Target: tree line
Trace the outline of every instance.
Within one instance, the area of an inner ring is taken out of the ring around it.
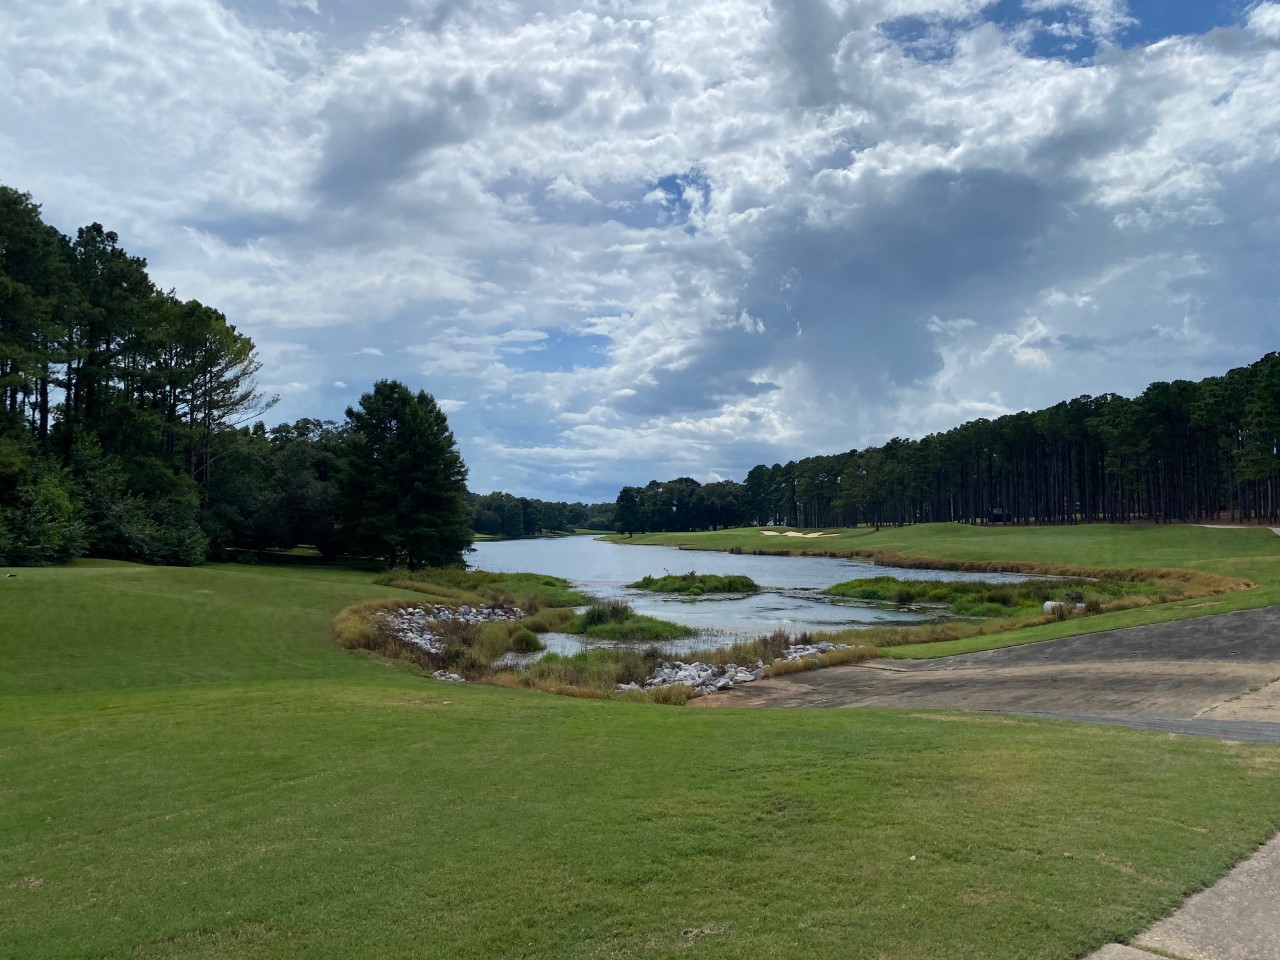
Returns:
[[[472,539],[467,473],[444,414],[431,396],[394,381],[379,381],[339,422],[305,419],[268,429],[259,418],[275,403],[255,385],[260,366],[253,343],[214,308],[155,287],[143,259],[126,253],[115,233],[94,222],[69,237],[44,222],[31,196],[0,184],[0,565],[42,565],[85,555],[158,563],[193,564],[242,552],[313,545],[326,557],[352,554],[412,565],[458,563]]]
[[[613,529],[614,504],[610,503],[592,503],[556,501],[545,501],[533,498],[519,497],[503,492],[493,492],[482,496],[474,494],[470,496],[472,530],[477,534],[505,538],[519,538],[548,533],[568,533],[578,529],[607,531]]]
[[[1280,354],[1270,353],[1254,363],[1202,381],[1153,382],[1135,399],[1117,395],[1083,396],[1040,410],[975,421],[917,440],[894,438],[882,446],[752,468],[742,482],[726,481],[703,485],[688,477],[622,488],[616,500],[616,527],[620,532],[689,531],[729,526],[783,524],[796,527],[901,525],[946,521],[976,524],[1071,524],[1087,522],[1190,522],[1228,519],[1239,522],[1280,523]]]

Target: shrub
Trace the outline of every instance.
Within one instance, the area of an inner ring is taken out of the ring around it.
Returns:
[[[606,624],[624,622],[636,616],[629,604],[624,601],[615,599],[607,599],[593,602],[575,619],[575,626],[581,626],[582,630],[570,630],[569,632],[583,632],[587,629]]]
[[[37,460],[32,463],[26,476],[17,488],[15,506],[0,509],[0,564],[20,566],[41,566],[65,562],[86,552],[88,545],[87,527],[84,521],[84,510],[71,477],[51,460]]]
[[[535,632],[527,628],[520,628],[512,637],[510,643],[510,650],[517,652],[533,652],[543,649],[543,645]]]

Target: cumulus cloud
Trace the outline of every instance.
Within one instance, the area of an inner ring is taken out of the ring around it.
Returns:
[[[849,448],[1096,391],[1134,392],[1150,380],[1199,376],[1254,359],[1277,341],[1280,190],[1271,174],[1280,155],[1280,4],[1267,2],[1183,25],[1171,13],[1156,34],[1124,0],[867,0],[707,0],[649,0],[626,8],[594,2],[463,4],[448,0],[332,5],[303,1],[51,0],[0,8],[0,176],[34,195],[61,229],[100,219],[149,260],[157,282],[216,305],[259,343],[268,391],[282,394],[279,417],[340,415],[342,398],[307,386],[398,377],[441,397],[475,477],[533,495],[612,496],[619,484],[663,476],[740,476],[753,464]]]

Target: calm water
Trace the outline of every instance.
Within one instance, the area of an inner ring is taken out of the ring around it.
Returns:
[[[936,619],[936,615],[824,597],[820,590],[846,580],[887,575],[906,580],[931,579],[1011,582],[1026,579],[1019,575],[887,568],[868,562],[824,558],[734,555],[720,552],[686,551],[664,546],[636,546],[602,542],[588,536],[557,539],[479,542],[468,560],[473,567],[496,572],[529,572],[549,574],[568,579],[584,592],[599,597],[620,597],[628,601],[636,611],[698,628],[701,636],[671,645],[674,652],[708,646],[708,640],[760,635],[781,628],[791,631],[831,631],[889,623],[913,623]],[[741,574],[751,577],[764,591],[754,596],[730,599],[680,599],[627,589],[625,585],[648,575],[678,574],[693,570],[705,574]],[[571,653],[580,648],[580,640],[549,636],[549,646]]]

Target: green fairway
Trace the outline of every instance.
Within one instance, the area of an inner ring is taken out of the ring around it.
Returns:
[[[880,957],[888,960],[1070,958],[1137,931],[1250,851],[1280,823],[1280,749],[1006,717],[878,711],[712,711],[555,697],[493,687],[439,683],[375,658],[336,650],[328,638],[328,622],[344,606],[395,593],[365,573],[286,567],[153,568],[100,563],[21,572],[0,584],[0,958],[532,957]]]
[[[976,636],[956,641],[889,647],[882,652],[896,658],[939,657],[1136,625],[1280,604],[1280,538],[1266,528],[1207,528],[1193,525],[1103,524],[1033,527],[973,526],[962,524],[925,524],[900,528],[829,530],[833,535],[812,538],[765,536],[758,527],[699,533],[638,534],[631,538],[611,537],[618,542],[637,545],[658,544],[698,549],[846,555],[879,553],[966,563],[1065,565],[1101,569],[1163,568],[1182,569],[1251,580],[1257,587],[1218,595],[1210,599],[1191,599],[1061,621],[1000,634]]]

